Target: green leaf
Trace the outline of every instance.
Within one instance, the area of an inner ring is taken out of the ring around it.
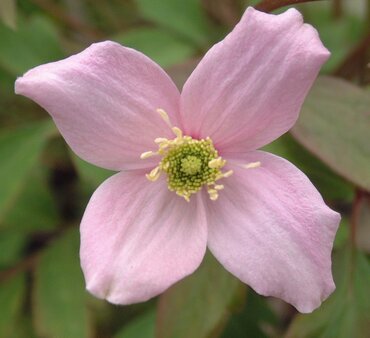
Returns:
[[[370,152],[369,141],[370,119],[370,94],[343,80],[330,77],[322,77],[317,80],[305,102],[299,119],[292,131],[293,136],[302,144],[325,163],[334,171],[360,187],[370,191]]]
[[[350,235],[349,230],[349,221],[347,217],[343,216],[342,215],[341,223],[340,221],[339,227],[335,236],[334,244],[334,248],[339,248],[343,246],[348,243],[349,235]]]
[[[43,63],[54,61],[65,56],[59,44],[57,32],[53,23],[46,18],[39,16],[35,16],[28,20],[20,20],[17,31],[15,31],[5,26],[0,24],[0,67],[13,75],[20,75],[31,68]]]
[[[59,222],[59,217],[53,197],[45,181],[45,172],[37,166],[26,179],[26,183],[21,191],[12,208],[5,214],[3,219],[0,223],[0,266],[8,266],[16,262],[22,255],[31,234],[38,231],[49,231],[55,229]]]
[[[184,61],[195,54],[195,48],[185,41],[182,41],[167,30],[151,27],[153,28],[139,28],[123,33],[116,35],[111,39],[125,46],[133,48],[142,52],[163,67],[167,67]]]
[[[77,229],[72,229],[66,233],[46,250],[42,256],[35,272],[33,302],[33,307],[36,331],[40,336],[44,336],[50,338],[59,338],[63,337],[74,338],[81,338],[90,337],[90,323],[86,306],[87,294],[85,290],[83,277],[81,271],[79,261],[79,234]]]
[[[14,326],[22,308],[22,303],[25,292],[25,278],[24,274],[19,274],[14,277],[10,278],[6,280],[0,284],[0,302],[1,306],[0,325],[0,337],[9,337],[11,332],[13,331]]]
[[[271,336],[266,333],[266,328],[271,329],[278,324],[278,320],[275,314],[269,307],[265,298],[257,294],[249,289],[246,303],[242,312],[234,314],[231,318],[221,337],[222,338],[267,338]]]
[[[325,199],[331,200],[352,201],[354,194],[354,190],[353,186],[334,173],[324,164],[293,139],[289,134],[286,134],[263,148],[263,150],[273,153],[290,161],[306,174],[321,193]]]
[[[359,252],[352,251],[346,248],[338,256],[334,256],[334,274],[336,285],[336,290],[330,297],[321,307],[311,314],[307,315],[297,315],[291,325],[287,334],[286,338],[349,338],[363,338],[368,336],[370,324],[370,303],[368,294],[368,290],[370,283],[370,266],[368,260]]]
[[[35,165],[48,138],[54,131],[54,125],[48,120],[27,125],[26,127],[21,127],[15,130],[8,131],[0,130],[0,159],[1,157],[0,166],[1,187],[0,194],[0,223],[4,218],[5,214],[14,204],[19,194],[27,182],[27,177],[30,171]]]
[[[10,333],[6,338],[40,338],[35,333],[32,324],[30,316],[23,315],[25,316],[18,318],[16,323],[12,329]]]
[[[187,38],[198,46],[203,47],[209,44],[209,36],[211,32],[210,24],[202,9],[200,0],[136,0],[142,15],[147,19],[165,28],[175,32]],[[159,49],[165,47],[158,44]]]
[[[136,318],[127,325],[116,334],[113,338],[155,338],[155,328],[156,314],[154,310],[152,310]]]
[[[8,211],[4,217],[3,222],[0,222],[0,228],[11,228],[26,235],[36,231],[47,231],[55,229],[59,221],[58,211],[56,207],[54,199],[46,181],[47,172],[37,165],[26,178],[24,186],[12,208]]]
[[[182,338],[195,337],[200,338],[207,337],[212,333],[220,329],[225,323],[235,303],[244,298],[245,286],[225,270],[215,259],[212,255],[207,254],[204,261],[198,270],[192,275],[181,281],[163,294],[160,298],[159,306],[157,316],[157,333],[160,338]]]
[[[15,0],[1,0],[0,3],[0,19],[4,24],[10,28],[15,29],[16,25],[16,5]]]
[[[340,17],[335,17],[330,3],[320,2],[315,5],[313,3],[303,4],[304,13],[305,21],[311,24],[319,31],[320,37],[323,43],[331,52],[331,56],[327,62],[323,66],[322,70],[327,73],[329,72],[333,72],[355,46],[361,38],[366,28],[365,21],[353,15],[347,11],[344,11]],[[355,1],[351,1],[350,7],[355,6]],[[345,0],[342,4],[345,5]]]
[[[27,234],[20,232],[12,228],[0,231],[0,268],[9,266],[15,263],[22,256],[23,250],[27,241]]]

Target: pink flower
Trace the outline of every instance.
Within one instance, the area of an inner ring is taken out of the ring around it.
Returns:
[[[61,61],[36,67],[16,81],[16,92],[34,100],[50,113],[66,141],[81,158],[96,165],[120,172],[104,182],[93,195],[86,209],[81,226],[81,262],[88,290],[96,296],[118,304],[127,304],[149,300],[198,268],[208,247],[225,268],[262,295],[279,297],[292,304],[301,312],[311,312],[335,289],[331,273],[331,251],[340,216],[325,205],[321,196],[305,175],[289,162],[272,154],[256,150],[288,131],[296,121],[303,101],[321,66],[330,56],[313,27],[302,22],[302,16],[293,8],[280,15],[270,15],[248,8],[240,22],[228,36],[209,51],[186,82],[181,93],[163,70],[143,54],[110,41],[94,44],[79,54]]]

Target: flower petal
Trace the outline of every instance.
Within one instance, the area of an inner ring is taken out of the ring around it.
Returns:
[[[150,160],[140,161],[140,153],[156,148],[153,142],[156,137],[168,137],[172,135],[168,127],[156,111],[157,107],[167,111],[174,123],[177,123],[179,92],[171,80],[161,68],[143,54],[115,43],[107,41],[92,45],[82,52],[64,60],[36,67],[17,80],[15,88],[16,93],[29,97],[40,105],[50,113],[63,136],[74,151],[83,159],[96,165],[115,170],[143,168],[152,166]]]
[[[223,41],[217,44],[208,52],[185,84],[181,97],[181,113],[186,134],[201,138],[210,136],[218,149],[224,152],[243,152],[256,149],[270,142],[291,128],[296,120],[303,101],[322,65],[330,55],[327,49],[323,46],[315,29],[311,25],[303,24],[301,14],[293,8],[280,15],[265,14],[249,7],[238,25]]]
[[[295,306],[300,312],[311,312],[327,298],[335,288],[331,272],[331,252],[334,238],[341,216],[326,206],[320,195],[305,175],[289,162],[279,157],[264,152],[254,151],[245,158],[246,162],[261,161],[261,167],[252,169],[235,168],[234,174],[225,181],[225,187],[216,203],[207,203],[209,222],[209,248],[225,268],[262,295],[279,297]]]
[[[88,290],[96,296],[117,304],[129,304],[147,300],[159,294],[174,283],[193,272],[200,264],[205,254],[207,231],[204,207],[199,196],[189,203],[168,190],[164,179],[153,183],[149,182],[142,173],[135,171],[117,173],[103,183],[92,196],[84,215],[81,226],[81,262]]]

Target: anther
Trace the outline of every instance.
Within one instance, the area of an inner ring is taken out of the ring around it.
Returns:
[[[146,174],[147,179],[154,182],[155,181],[160,177],[161,172],[160,167],[158,167],[154,168],[149,174]]]
[[[159,113],[163,120],[164,120],[169,123],[170,122],[168,114],[162,109],[158,108],[160,109],[155,110]]]
[[[176,194],[181,197],[182,197],[188,202],[190,202],[190,198],[189,195],[185,194],[181,192],[176,191]]]
[[[248,169],[257,168],[261,166],[261,162],[259,161],[255,162],[253,162],[243,165],[243,169],[244,168]]]
[[[214,189],[208,189],[208,193],[210,197],[210,199],[214,201],[217,200],[218,196],[218,191]]]
[[[156,155],[158,155],[158,153],[156,152],[150,151],[149,151],[142,153],[140,156],[141,159],[146,159]]]
[[[159,144],[164,142],[168,142],[168,139],[166,138],[157,138],[153,141],[157,144]]]
[[[233,173],[233,170],[230,170],[224,173],[222,173],[222,177],[226,178],[230,177]]]
[[[156,110],[160,115],[162,118],[167,124],[171,129],[172,127],[172,125],[170,119],[168,115],[164,110],[159,108],[159,109]]]
[[[224,166],[226,162],[225,160],[224,160],[220,157],[217,158],[212,160],[208,163],[208,166],[213,169],[220,168]]]

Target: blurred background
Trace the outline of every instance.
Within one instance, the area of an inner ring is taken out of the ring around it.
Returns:
[[[370,0],[348,0],[314,1],[296,4],[301,1],[191,0],[0,0],[0,338],[202,338],[211,337],[234,338],[284,337],[370,338],[370,264],[370,89]],[[31,101],[14,94],[14,80],[33,66],[57,60],[81,51],[94,42],[109,39],[142,51],[167,70],[180,88],[203,54],[233,28],[248,5],[276,13],[286,9],[279,6],[293,3],[303,13],[305,20],[316,27],[325,45],[333,53],[303,107],[301,117],[292,131],[266,147],[267,150],[287,158],[308,175],[330,206],[341,213],[343,218],[334,244],[333,267],[337,289],[319,309],[308,315],[298,314],[294,308],[279,300],[259,296],[230,275],[209,255],[196,273],[177,284],[161,296],[146,303],[130,306],[117,306],[95,299],[86,292],[79,264],[79,223],[89,198],[98,185],[112,173],[85,163],[73,154],[58,133],[48,114]]]

